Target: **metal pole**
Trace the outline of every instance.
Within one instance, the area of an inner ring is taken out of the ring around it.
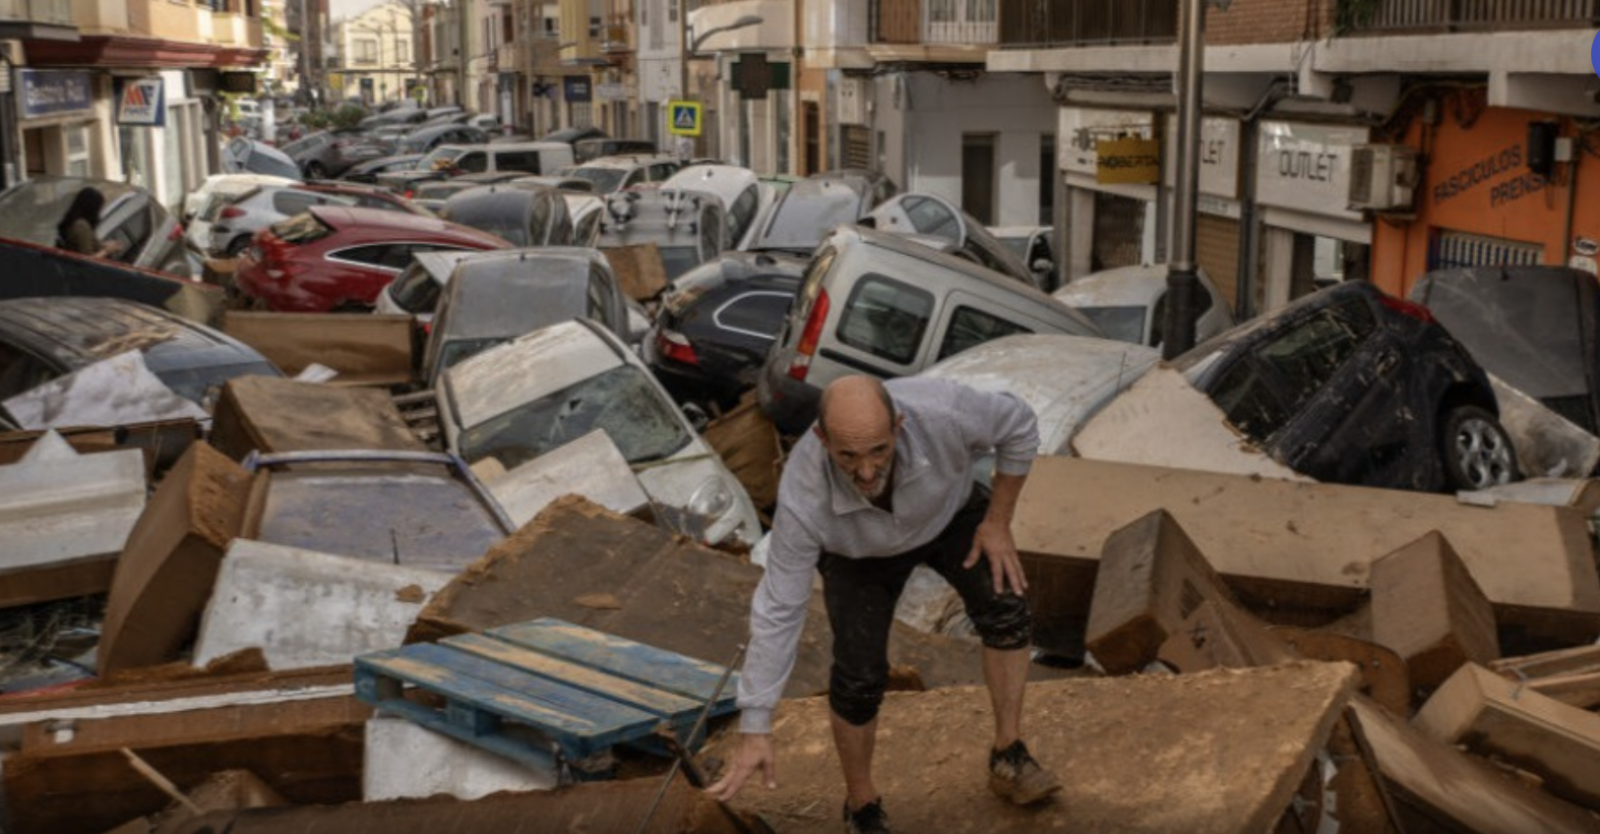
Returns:
[[[1181,0],[1182,25],[1177,83],[1179,91],[1178,112],[1178,152],[1168,278],[1168,287],[1163,346],[1163,358],[1172,359],[1194,345],[1194,302],[1198,285],[1196,257],[1196,222],[1199,170],[1199,145],[1201,121],[1204,56],[1203,28],[1206,0]]]
[[[675,0],[678,4],[680,31],[680,73],[679,96],[681,100],[689,101],[689,55],[690,51],[688,19],[688,0]]]

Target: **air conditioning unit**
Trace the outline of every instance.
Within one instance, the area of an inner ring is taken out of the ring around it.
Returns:
[[[1417,150],[1403,145],[1379,144],[1354,147],[1348,195],[1348,209],[1355,211],[1398,211],[1411,209],[1420,177]]]

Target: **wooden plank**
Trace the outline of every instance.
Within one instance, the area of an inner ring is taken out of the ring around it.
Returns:
[[[1371,605],[1372,641],[1393,650],[1406,660],[1411,686],[1430,690],[1437,687],[1466,662],[1484,663],[1500,655],[1493,608],[1449,542],[1437,532],[1432,532],[1373,562],[1371,569]]]
[[[1530,689],[1569,705],[1582,709],[1590,710],[1600,707],[1600,671],[1580,674],[1543,677],[1527,681],[1526,686]]]
[[[1485,665],[1492,670],[1503,673],[1514,672],[1518,677],[1533,678],[1596,671],[1600,671],[1600,645],[1585,645],[1530,655],[1493,660]]]
[[[1468,831],[1477,834],[1575,834],[1595,832],[1596,824],[1590,815],[1518,780],[1509,779],[1491,765],[1425,736],[1378,706],[1358,697],[1352,701],[1347,714],[1370,752],[1378,772],[1403,805],[1428,818],[1427,831]]]
[[[1436,691],[1415,717],[1413,724],[1428,736],[1447,744],[1464,744],[1474,752],[1498,757],[1544,778],[1547,791],[1585,806],[1600,809],[1600,769],[1594,766],[1600,759],[1600,715],[1566,705],[1473,663],[1463,667]]]
[[[723,673],[723,667],[551,618],[543,618],[536,621],[490,629],[487,634],[519,646],[586,665],[625,679],[654,686],[702,703],[711,698]],[[724,698],[730,701],[735,688],[736,675],[724,690]],[[723,710],[714,710],[713,715],[722,714]]]
[[[476,634],[468,634],[445,639],[441,645],[460,650],[538,677],[554,680],[603,698],[615,701],[663,718],[674,718],[693,713],[701,707],[700,703],[648,685],[518,646],[512,643]]]
[[[294,376],[311,364],[320,364],[338,371],[337,383],[386,385],[407,382],[413,375],[414,326],[412,317],[392,315],[334,315],[314,313],[279,313],[228,311],[224,317],[222,330],[260,352],[288,375]]]

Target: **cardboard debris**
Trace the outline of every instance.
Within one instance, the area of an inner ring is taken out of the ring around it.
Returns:
[[[1404,547],[1373,562],[1371,570],[1371,640],[1395,651],[1405,660],[1411,685],[1428,690],[1437,687],[1466,662],[1485,663],[1499,656],[1500,652],[1492,607],[1448,541],[1434,531]]]
[[[1117,832],[1268,832],[1286,812],[1353,692],[1355,674],[1347,664],[1295,663],[1266,668],[1206,672],[1193,675],[1063,680],[1029,685],[1022,729],[1032,754],[1058,774],[1064,787],[1055,800],[1035,809],[1012,807],[990,795],[985,776],[993,727],[988,690],[975,686],[888,695],[879,716],[874,775],[896,830],[957,834],[1054,831]],[[782,702],[776,714],[773,738],[780,764],[775,792],[749,785],[735,800],[735,807],[761,815],[780,834],[839,831],[838,802],[844,788],[831,739],[826,698]],[[707,755],[730,762],[738,734],[730,731],[713,740]]]
[[[178,786],[194,785],[220,769],[249,769],[289,801],[297,803],[335,803],[359,799],[362,762],[361,727],[372,711],[351,696],[198,709],[175,714],[142,715],[31,724],[24,729],[20,752],[7,758],[2,776],[7,797],[28,797],[30,801],[10,804],[12,834],[57,834],[61,832],[102,831],[166,807],[168,796],[130,767],[120,750],[129,748]]]
[[[52,431],[56,432],[81,454],[97,453],[125,449],[138,449],[144,454],[147,480],[155,480],[157,474],[166,472],[186,452],[188,447],[202,438],[198,421],[187,420],[163,421],[114,427],[85,427],[7,432],[0,432],[0,466],[17,463],[39,438]]]
[[[226,770],[214,774],[186,793],[185,799],[202,814],[215,811],[233,811],[242,809],[286,806],[289,802],[253,774],[244,770]],[[106,834],[173,834],[196,816],[189,808],[175,801],[160,812],[119,826]]]
[[[1232,607],[1233,600],[1200,551],[1167,512],[1158,510],[1135,521],[1108,537],[1102,552],[1087,629],[1087,647],[1101,667],[1111,674],[1125,674],[1138,671],[1156,659],[1159,648],[1203,602]]]
[[[1498,377],[1490,373],[1489,378],[1497,400],[1499,421],[1512,441],[1520,471],[1529,477],[1584,477],[1593,472],[1600,461],[1600,439]]]
[[[1103,544],[1113,532],[1157,508],[1169,511],[1247,608],[1284,625],[1320,625],[1357,607],[1368,587],[1371,562],[1435,530],[1447,537],[1494,608],[1498,624],[1567,643],[1592,642],[1600,631],[1600,589],[1585,519],[1572,508],[1505,503],[1493,508],[1465,506],[1446,496],[1333,485],[1301,483],[1058,457],[1037,459],[1019,501],[1014,524],[1016,543],[1028,572],[1039,637],[1057,640],[1085,621]]]
[[[754,505],[759,508],[771,508],[775,506],[784,457],[776,426],[760,409],[754,393],[747,395],[737,407],[710,423],[703,432],[704,439],[723,459],[727,467],[746,489]]]
[[[1288,480],[1310,481],[1267,455],[1228,423],[1222,411],[1205,395],[1193,387],[1180,372],[1169,367],[1154,367],[1088,420],[1070,440],[1072,451],[1083,458]]]
[[[1287,627],[1273,627],[1267,632],[1285,645],[1301,658],[1326,662],[1347,662],[1356,666],[1361,677],[1359,688],[1364,695],[1397,716],[1405,717],[1411,713],[1412,689],[1406,664],[1392,649],[1358,638],[1316,630]]]
[[[1428,737],[1377,706],[1358,698],[1351,702],[1348,715],[1356,735],[1401,812],[1405,831],[1462,831],[1477,834],[1575,834],[1595,832],[1600,825],[1591,814],[1506,775],[1489,764]]]
[[[103,675],[131,667],[152,665],[172,660],[194,635],[214,581],[223,550],[238,532],[242,523],[250,477],[241,467],[207,445],[196,443],[164,479],[128,539],[112,579],[98,652],[98,671]]]
[[[427,451],[426,447],[412,432],[386,392],[370,389],[343,388],[271,377],[252,376],[236,378],[225,384],[217,403],[210,438],[211,444],[236,461],[253,451],[268,453],[300,451],[362,449],[404,451]]]
[[[656,298],[668,285],[665,268],[657,244],[652,242],[638,245],[607,248],[603,252],[624,294],[633,300],[641,302]]]
[[[1501,759],[1542,777],[1549,793],[1600,810],[1600,769],[1594,766],[1600,759],[1600,715],[1564,704],[1526,688],[1474,663],[1462,667],[1435,692],[1413,720],[1415,727],[1430,737],[1445,744],[1463,744],[1476,753]]]
[[[712,663],[726,664],[749,632],[750,601],[763,571],[740,559],[607,510],[575,495],[556,500],[539,516],[463,572],[433,598],[407,636],[407,642],[430,642],[449,636],[546,617],[557,618]],[[890,641],[890,664],[915,668],[929,687],[982,681],[980,647],[973,643],[923,635],[897,624]],[[809,695],[827,690],[832,638],[819,594],[815,594],[798,649],[797,660],[786,691],[792,695]],[[619,608],[590,608],[578,602],[584,596],[602,593],[614,595]]]
[[[1460,495],[1460,499],[1467,502],[1491,502],[1508,501],[1571,507],[1588,519],[1600,514],[1600,480],[1582,479],[1532,478]]]
[[[196,639],[193,663],[198,666],[245,648],[261,647],[271,668],[277,670],[349,663],[358,654],[398,647],[427,597],[447,584],[450,574],[327,554],[238,538],[224,556]],[[422,594],[402,594],[410,588],[420,588]]]
[[[441,832],[543,834],[626,834],[637,830],[661,786],[661,777],[573,785],[556,791],[497,795],[473,801],[445,799],[358,803],[337,806],[213,813],[206,815],[175,834],[201,834],[227,831],[231,834],[323,834],[327,832],[382,832],[386,834],[437,834]],[[703,791],[693,789],[680,776],[673,781],[643,834],[742,834],[744,830],[734,824]]]
[[[597,504],[618,513],[647,519],[653,517],[652,503],[627,460],[603,429],[598,429],[508,471],[500,469],[494,458],[486,458],[473,468],[515,525],[521,526],[532,520],[555,499],[568,494],[580,495]],[[499,471],[489,473],[478,468],[492,463]]]
[[[343,315],[331,320],[327,314],[230,311],[224,314],[223,331],[258,351],[290,377],[297,375],[310,365],[318,364],[337,370],[333,385],[392,385],[410,382],[414,367],[414,326],[412,317],[396,315]]]
[[[110,584],[116,558],[145,508],[146,483],[144,457],[136,449],[81,455],[53,431],[40,438],[17,463],[0,467],[0,607],[53,600],[104,592]]]
[[[1583,709],[1594,709],[1600,706],[1600,646],[1589,645],[1523,657],[1494,660],[1487,664],[1488,668],[1530,689],[1567,704]]]
[[[379,715],[368,721],[365,730],[365,766],[363,774],[363,799],[367,802],[446,795],[465,800],[476,799],[502,791],[552,790],[558,785],[558,775],[555,771],[533,768],[418,725],[407,719]]]
[[[204,420],[210,417],[199,405],[176,394],[147,368],[141,352],[132,350],[95,363],[37,386],[0,403],[16,424],[25,429],[42,429],[63,426],[116,426],[157,421],[190,419]]]

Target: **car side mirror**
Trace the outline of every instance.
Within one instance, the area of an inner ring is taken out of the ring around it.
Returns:
[[[696,433],[702,433],[709,424],[710,419],[704,409],[695,403],[686,403],[680,409]]]

